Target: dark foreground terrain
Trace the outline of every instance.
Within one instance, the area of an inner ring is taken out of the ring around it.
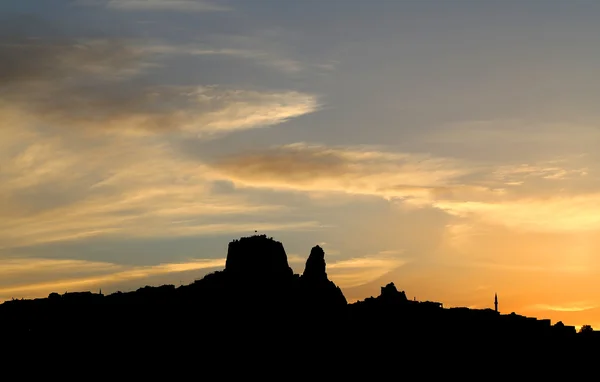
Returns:
[[[440,303],[411,301],[391,283],[381,288],[381,295],[348,305],[342,291],[327,277],[324,251],[318,246],[312,249],[302,276],[293,274],[282,244],[263,235],[244,238],[230,242],[225,269],[184,286],[145,287],[133,292],[104,295],[87,292],[61,295],[54,293],[44,299],[7,301],[0,306],[0,325],[2,329],[3,361],[7,373],[19,372],[7,380],[73,374],[84,380],[104,379],[173,380],[181,378],[220,379],[254,378],[288,380],[309,377],[315,379],[427,379],[443,377],[473,380],[541,378],[596,379],[600,342],[596,332],[576,333],[575,328],[513,314],[503,315],[491,309],[475,310],[464,308],[444,309]]]

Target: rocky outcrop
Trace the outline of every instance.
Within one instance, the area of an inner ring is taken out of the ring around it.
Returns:
[[[300,280],[300,298],[301,302],[304,306],[308,306],[324,308],[336,308],[347,305],[347,301],[340,288],[328,279],[326,271],[325,253],[320,246],[314,246],[306,262],[305,269]]]
[[[404,291],[399,292],[393,282],[392,282],[381,288],[381,292],[379,297],[378,295],[378,300],[387,303],[391,304],[406,303],[408,300]]]
[[[282,243],[269,238],[265,235],[257,235],[234,240],[229,243],[226,261],[225,272],[230,275],[245,278],[259,278],[263,279],[284,278],[291,278],[294,272],[289,265],[286,253]]]
[[[239,312],[258,311],[272,318],[278,315],[305,311],[318,314],[324,310],[346,308],[347,302],[340,288],[328,279],[326,271],[325,254],[320,246],[313,247],[306,262],[306,266],[302,276],[295,274],[289,265],[285,249],[281,243],[263,235],[258,235],[235,240],[229,243],[225,269],[205,276],[186,289],[185,295],[211,307],[211,315],[215,316],[222,312],[228,312],[222,320],[237,316],[231,312],[237,308]]]
[[[302,276],[304,279],[308,279],[317,281],[322,280],[328,280],[326,271],[325,252],[319,245],[313,247],[307,260],[305,265],[305,269]]]

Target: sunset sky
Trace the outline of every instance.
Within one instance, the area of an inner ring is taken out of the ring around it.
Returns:
[[[46,297],[50,292],[131,290],[146,285],[188,283],[224,266],[228,241],[259,231],[283,242],[292,267],[300,274],[312,246],[319,244],[325,249],[328,274],[351,301],[379,294],[379,288],[391,281],[411,299],[441,301],[446,306],[493,307],[494,292],[499,294],[500,311],[600,327],[600,1],[524,1],[220,0],[1,0],[0,11],[0,299]]]

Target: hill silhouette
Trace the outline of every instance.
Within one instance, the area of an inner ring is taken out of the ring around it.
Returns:
[[[441,373],[443,365],[466,371],[473,367],[492,367],[498,362],[511,369],[520,367],[535,371],[538,377],[571,357],[581,361],[599,352],[600,342],[597,333],[589,328],[577,334],[574,327],[514,314],[502,314],[492,309],[444,308],[440,302],[412,301],[392,283],[383,286],[379,296],[348,304],[340,288],[327,277],[325,251],[317,245],[311,249],[302,275],[294,274],[289,265],[283,244],[262,234],[234,240],[229,244],[225,269],[208,274],[188,285],[147,286],[131,292],[118,292],[107,295],[84,292],[59,294],[51,293],[47,298],[7,301],[0,305],[0,326],[3,330],[1,341],[5,349],[20,349],[28,359],[38,356],[45,357],[54,353],[71,354],[109,349],[107,354],[122,357],[157,357],[157,366],[180,364],[184,360],[223,363],[229,376],[242,371],[238,368],[244,361],[270,370],[274,367],[308,370],[323,368],[338,376],[357,377],[359,369],[371,373],[387,371],[404,374],[398,367],[433,367],[429,370],[415,369],[420,373]]]

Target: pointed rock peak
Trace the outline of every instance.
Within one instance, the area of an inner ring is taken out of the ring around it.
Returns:
[[[393,295],[399,292],[398,291],[394,283],[392,282],[383,287],[381,287],[381,295],[391,294],[392,295]]]
[[[407,301],[407,299],[404,291],[400,292],[397,289],[393,282],[392,282],[383,287],[381,287],[381,291],[380,298],[385,300],[406,301]]]
[[[303,277],[307,279],[320,280],[327,280],[325,256],[324,250],[318,245],[312,248],[309,256],[306,262],[305,269],[303,273]]]
[[[318,245],[315,245],[311,250],[310,256],[317,256],[323,259],[324,259],[325,253],[323,249]]]

